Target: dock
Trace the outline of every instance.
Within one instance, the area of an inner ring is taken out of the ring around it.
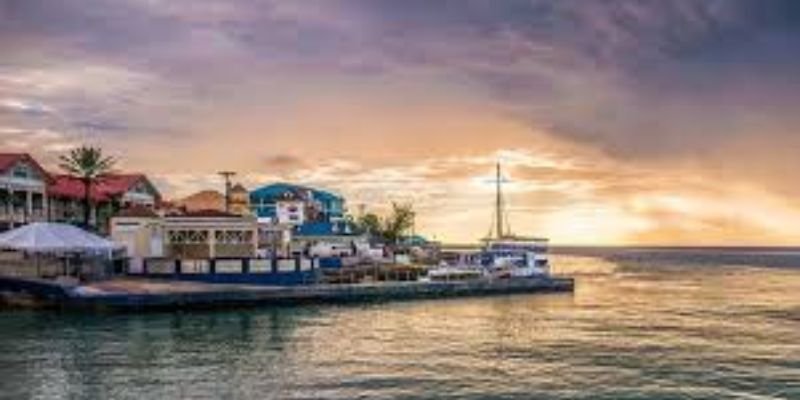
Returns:
[[[379,302],[404,300],[534,293],[570,292],[574,290],[573,278],[548,277],[440,282],[383,282],[348,284],[319,284],[294,286],[237,285],[166,281],[125,278],[74,286],[65,285],[54,282],[7,277],[0,277],[0,291],[22,295],[35,299],[43,306],[65,309],[133,311],[250,306],[287,306],[314,303],[321,304]]]

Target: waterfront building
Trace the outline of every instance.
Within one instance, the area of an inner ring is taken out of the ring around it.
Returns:
[[[229,212],[238,215],[251,215],[250,204],[250,198],[248,190],[240,183],[238,183],[232,187],[230,191],[229,206]]]
[[[255,217],[237,215],[213,210],[200,211],[162,217],[148,209],[139,208],[123,211],[111,221],[111,236],[116,242],[125,245],[132,260],[132,266],[138,265],[138,260],[146,258],[194,259],[237,258],[252,258],[256,256],[258,227]]]
[[[216,190],[202,190],[181,199],[175,201],[171,204],[173,209],[179,212],[195,212],[212,210],[222,212],[228,212],[238,215],[251,215],[250,204],[250,198],[248,190],[241,184],[236,184],[231,189],[229,195],[229,209],[226,209],[226,199],[224,194]]]
[[[6,230],[29,222],[46,221],[48,208],[47,187],[51,179],[50,175],[43,169],[41,165],[28,154],[22,153],[0,153],[0,230]]]
[[[345,212],[345,205],[344,198],[330,192],[298,185],[283,183],[276,183],[259,188],[250,193],[250,207],[253,213],[261,220],[269,220],[275,223],[299,225],[309,222],[331,222],[343,220]]]
[[[155,208],[161,200],[161,194],[144,174],[109,174],[103,176],[92,186],[90,191],[91,223],[101,231],[108,231],[110,218],[119,211],[134,206],[140,207]],[[48,188],[48,195],[50,199],[49,217],[51,221],[71,223],[83,223],[84,193],[84,184],[79,178],[67,175],[53,175],[52,183]]]
[[[0,231],[8,229],[31,222],[45,222],[83,223],[84,183],[78,178],[66,175],[49,173],[31,156],[25,153],[0,153]],[[108,219],[119,210],[134,206],[155,207],[161,202],[161,194],[144,174],[110,174],[102,176],[90,189],[91,223],[101,231],[108,231]]]
[[[207,210],[225,211],[225,195],[215,190],[202,190],[174,202],[174,209],[186,212],[195,212]]]
[[[204,259],[227,258],[252,258],[256,257],[258,225],[254,217],[234,215],[230,213],[210,211],[202,211],[178,216],[169,216],[164,218],[163,230],[164,234],[164,256],[171,258],[185,258]]]
[[[262,187],[250,193],[250,208],[253,214],[258,217],[260,228],[260,247],[268,253],[287,256],[293,254],[308,253],[310,246],[316,243],[320,237],[337,237],[341,235],[349,234],[349,228],[344,217],[345,211],[345,199],[330,192],[299,185],[277,183]]]
[[[112,219],[112,240],[125,246],[130,257],[127,271],[130,275],[153,277],[170,280],[184,280],[214,283],[228,283],[280,285],[308,284],[314,282],[317,259],[296,257],[291,258],[274,255],[270,257],[260,257],[258,253],[258,224],[255,216],[241,216],[220,211],[209,210],[172,215],[160,216],[147,209],[129,209]]]
[[[141,272],[143,268],[143,262],[145,258],[158,258],[164,256],[163,221],[160,215],[152,209],[145,207],[132,207],[121,211],[112,218],[110,225],[110,234],[113,241],[125,247],[129,261],[129,270],[133,272]]]

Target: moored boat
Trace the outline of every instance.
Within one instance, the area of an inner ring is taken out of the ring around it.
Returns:
[[[459,262],[452,265],[445,264],[428,271],[429,280],[473,279],[481,277],[500,278],[516,278],[540,276],[549,276],[550,272],[548,254],[549,240],[545,238],[518,236],[508,233],[508,227],[503,225],[507,218],[501,185],[503,181],[500,164],[498,162],[496,172],[495,234],[490,233],[479,251],[465,254],[459,258]]]

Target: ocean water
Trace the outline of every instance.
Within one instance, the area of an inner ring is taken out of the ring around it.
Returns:
[[[800,253],[694,251],[636,252],[615,250],[580,256],[554,256],[555,270],[577,276],[575,294],[527,295],[373,304],[354,306],[321,306],[129,315],[83,315],[48,312],[0,312],[0,399],[155,399],[178,398],[232,399],[660,399],[800,399]]]

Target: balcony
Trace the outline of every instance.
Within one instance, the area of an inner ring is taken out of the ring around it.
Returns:
[[[48,220],[46,211],[42,209],[34,209],[31,213],[26,213],[24,209],[8,209],[0,207],[0,222],[20,224],[31,222],[44,222]]]

